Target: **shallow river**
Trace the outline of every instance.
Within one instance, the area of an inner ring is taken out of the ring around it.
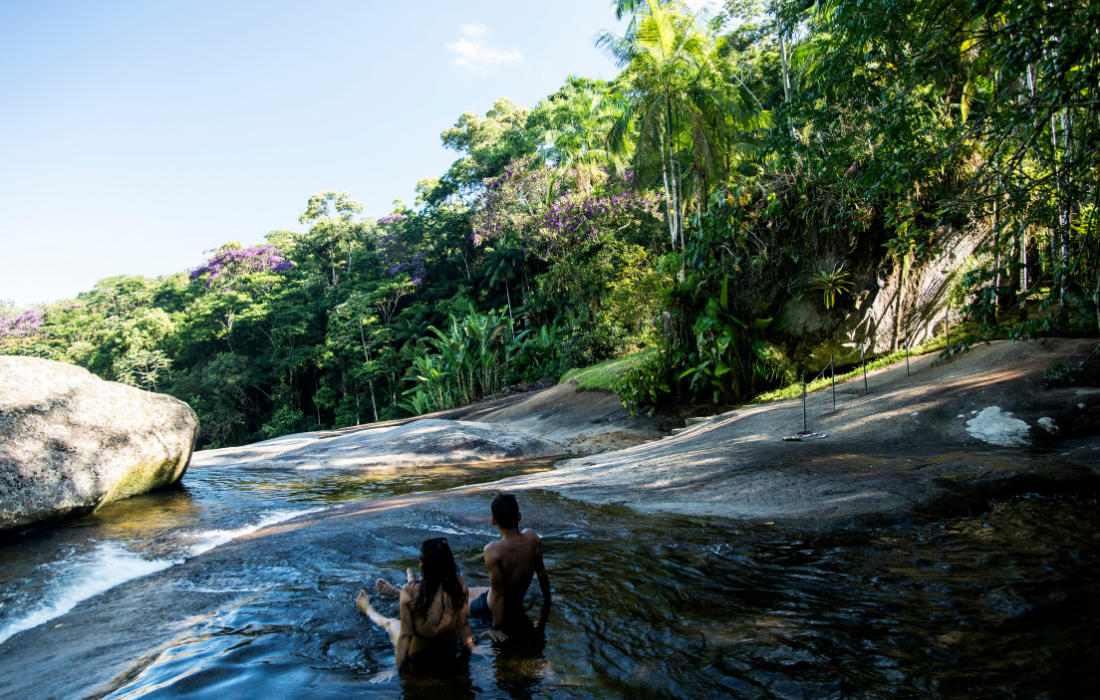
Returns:
[[[540,528],[557,600],[548,612],[530,608],[531,627],[486,657],[417,660],[393,684],[370,685],[369,677],[393,662],[387,636],[364,621],[348,630],[318,612],[320,601],[346,607],[361,581],[305,551],[292,554],[304,562],[298,572],[242,571],[237,580],[242,589],[259,591],[152,658],[102,698],[307,698],[529,698],[539,696],[590,698],[856,698],[901,697],[925,698],[1086,697],[1094,694],[1100,663],[1100,515],[1095,498],[1030,496],[998,501],[972,516],[842,535],[796,537],[775,528],[740,529],[716,522],[633,515],[624,509],[598,509],[602,527],[588,527],[579,508],[561,505],[561,521]],[[547,465],[531,464],[508,471],[457,470],[376,477],[284,474],[221,468],[189,472],[182,487],[117,503],[72,524],[26,532],[0,543],[0,641],[19,644],[18,632],[59,617],[83,600],[133,578],[165,569],[263,525],[333,505],[490,480]],[[477,543],[456,552],[473,584],[484,584],[476,567]]]

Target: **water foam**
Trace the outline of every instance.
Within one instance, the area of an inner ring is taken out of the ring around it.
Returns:
[[[192,542],[181,559],[145,559],[115,542],[99,542],[89,553],[45,566],[61,569],[54,584],[42,596],[43,602],[0,628],[0,644],[19,632],[33,628],[65,614],[81,602],[121,584],[168,568],[239,537],[253,533],[260,529],[318,510],[280,510],[269,513],[254,524],[231,530],[212,530],[184,535]]]
[[[0,629],[0,644],[17,633],[40,625],[66,613],[80,602],[130,580],[163,570],[179,562],[170,560],[146,560],[113,542],[105,542],[99,544],[89,553],[64,562],[66,566],[57,583],[43,595],[44,602]]]
[[[320,509],[308,509],[304,510],[280,510],[274,511],[260,519],[257,523],[236,529],[228,530],[212,530],[195,533],[189,536],[193,543],[188,549],[188,558],[196,556],[232,540],[255,532],[263,528],[307,514],[314,512]]]

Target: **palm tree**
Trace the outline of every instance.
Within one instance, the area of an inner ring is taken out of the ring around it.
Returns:
[[[569,75],[563,88],[548,100],[549,128],[544,135],[548,155],[560,167],[605,163],[617,168],[621,166],[615,154],[608,148],[607,137],[623,110],[623,106],[617,95],[611,91],[606,83]]]
[[[608,143],[613,150],[625,150],[631,137],[636,138],[633,156],[636,183],[644,187],[652,166],[658,159],[667,205],[670,235],[673,248],[684,245],[683,218],[685,208],[683,159],[688,156],[700,206],[704,202],[707,180],[715,181],[728,169],[732,135],[741,130],[750,130],[763,125],[767,115],[752,106],[751,96],[727,82],[719,69],[718,50],[724,42],[716,36],[721,23],[703,24],[681,1],[645,1],[619,1],[617,11],[630,10],[635,13],[623,37],[607,31],[597,34],[596,44],[624,70],[619,80],[627,104],[611,130]]]

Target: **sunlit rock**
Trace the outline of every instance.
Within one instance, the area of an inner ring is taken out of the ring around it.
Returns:
[[[187,404],[166,395],[147,392],[118,383],[105,381],[80,367],[36,358],[0,356],[0,529],[85,514],[102,504],[139,494],[178,481],[185,472],[198,428],[197,417]]]

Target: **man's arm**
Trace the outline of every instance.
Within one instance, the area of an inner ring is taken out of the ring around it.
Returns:
[[[489,600],[493,621],[493,625],[488,634],[493,641],[503,641],[508,638],[500,629],[504,622],[505,608],[506,582],[501,562],[491,547],[487,546],[484,551],[486,566],[488,570],[490,587]]]
[[[551,605],[551,589],[549,579],[543,562],[541,538],[538,538],[536,544],[535,571],[543,597],[544,605]]]

